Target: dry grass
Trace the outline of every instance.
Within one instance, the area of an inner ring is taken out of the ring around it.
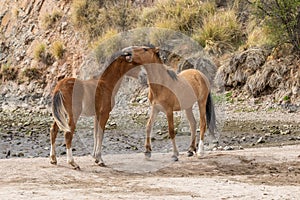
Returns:
[[[237,46],[240,43],[242,31],[241,30],[241,26],[238,21],[234,10],[228,10],[226,11],[220,12],[210,15],[206,18],[205,18],[203,22],[203,26],[196,31],[193,35],[193,38],[197,41],[202,45],[205,46],[207,40],[208,41],[209,40],[215,42],[222,41],[220,42],[232,44],[233,46]]]
[[[8,64],[1,65],[0,76],[1,74],[2,81],[16,80],[16,79],[18,75],[18,70],[14,67],[7,63]]]
[[[46,55],[46,45],[42,43],[41,43],[37,45],[34,50],[34,57],[37,61],[41,61]]]
[[[153,7],[145,8],[143,9],[140,20],[138,26],[143,27],[149,27],[168,28],[177,31],[181,31],[181,32],[189,35],[192,34],[194,29],[201,26],[203,18],[210,14],[215,13],[215,4],[211,1],[206,1],[204,2],[192,0],[169,0],[167,1],[158,1]]]
[[[136,24],[138,19],[139,14],[139,10],[134,7],[130,1],[121,1],[123,2],[115,1],[109,1],[87,0],[74,0],[72,4],[72,20],[77,27],[88,35],[88,39],[92,41],[102,35],[110,29],[115,29],[119,32],[128,30],[135,27],[134,24]]]
[[[29,81],[36,80],[40,79],[41,75],[42,75],[39,69],[35,67],[30,67],[32,68],[26,68],[22,73],[23,76],[27,78],[28,78]]]
[[[55,41],[52,45],[51,47],[51,51],[53,55],[56,59],[61,59],[63,57],[65,50],[62,42],[60,41]]]
[[[53,13],[44,15],[42,19],[42,26],[44,29],[48,29],[54,26],[56,23],[57,22],[62,18],[62,13],[58,11],[54,11]]]

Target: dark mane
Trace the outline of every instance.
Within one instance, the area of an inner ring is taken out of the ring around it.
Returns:
[[[174,80],[178,80],[178,77],[175,71],[171,69],[167,69],[167,72],[170,77]]]

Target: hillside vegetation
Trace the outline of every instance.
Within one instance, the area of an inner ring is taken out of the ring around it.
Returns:
[[[298,98],[300,82],[299,62],[300,40],[300,2],[296,0],[217,0],[213,1],[179,0],[138,1],[96,0],[74,0],[46,1],[42,0],[32,1],[23,0],[16,2],[9,2],[0,8],[1,31],[0,44],[1,53],[0,57],[1,67],[0,76],[2,86],[11,81],[21,84],[35,82],[35,87],[43,89],[42,95],[49,95],[54,84],[60,79],[67,76],[78,76],[81,64],[85,62],[85,56],[92,51],[99,55],[106,57],[126,45],[150,43],[159,46],[168,39],[173,37],[160,30],[170,30],[184,34],[203,47],[206,53],[210,55],[219,69],[217,82],[219,87],[228,90],[236,89],[241,90],[254,97],[284,90],[289,90],[278,96],[278,99],[285,97],[293,100]],[[134,29],[137,30],[129,42],[124,41],[126,31],[130,31]],[[255,60],[260,60],[249,67],[247,63],[251,56]],[[147,32],[145,28],[155,27],[160,29]],[[251,49],[260,49],[255,52]]]

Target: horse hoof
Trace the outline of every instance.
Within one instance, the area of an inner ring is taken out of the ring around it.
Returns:
[[[151,152],[144,152],[146,158],[151,158]]]
[[[172,161],[176,162],[177,160],[178,162],[178,157],[174,155],[172,157]]]
[[[76,170],[80,171],[81,170],[79,166],[72,167],[74,168],[72,169]]]
[[[204,152],[197,152],[197,158],[200,159],[204,157]]]
[[[187,155],[189,157],[191,157],[195,154],[193,152],[189,151],[188,150]]]
[[[105,163],[101,162],[97,164],[99,165],[98,166],[102,167],[106,167]]]
[[[58,164],[57,163],[57,160],[55,156],[51,156],[50,159],[50,163],[54,165]]]

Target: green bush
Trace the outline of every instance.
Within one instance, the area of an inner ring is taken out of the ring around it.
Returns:
[[[255,15],[261,18],[266,26],[269,30],[269,36],[272,41],[277,44],[281,44],[284,43],[289,42],[293,44],[296,50],[300,51],[300,1],[298,0],[255,0],[253,4],[255,7]]]

